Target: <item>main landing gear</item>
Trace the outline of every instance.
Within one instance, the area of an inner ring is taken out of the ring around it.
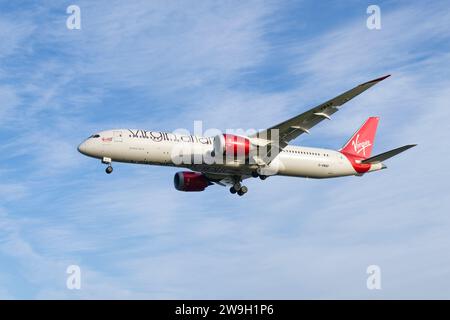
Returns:
[[[265,175],[261,175],[256,171],[252,171],[251,175],[253,176],[251,177],[258,178],[258,177],[262,180],[264,180],[268,177]]]
[[[105,170],[105,171],[107,174],[111,174],[113,171],[113,167],[111,165],[112,161],[111,158],[104,157],[102,160],[103,165],[104,164],[107,164],[108,166]]]
[[[236,182],[230,189],[230,193],[235,194],[237,193],[239,196],[243,196],[244,194],[248,192],[248,188],[245,186],[241,186],[241,184],[240,182]]]
[[[241,183],[241,177],[237,176],[236,176],[232,179],[234,179],[234,185],[229,189],[230,193],[235,194],[237,193],[239,196],[243,196],[244,194],[248,192],[248,188],[246,186],[242,186]],[[257,178],[259,177],[261,180],[265,180],[267,177],[266,175],[262,175],[260,174],[256,171],[252,171],[251,174],[252,177]]]

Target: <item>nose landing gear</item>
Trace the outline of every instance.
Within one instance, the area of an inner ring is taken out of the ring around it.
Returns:
[[[112,160],[111,158],[104,157],[102,160],[103,165],[104,164],[107,164],[108,166],[105,170],[105,171],[107,174],[111,174],[113,171],[113,167],[111,166]]]

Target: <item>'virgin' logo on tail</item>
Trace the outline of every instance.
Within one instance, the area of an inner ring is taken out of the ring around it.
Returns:
[[[354,151],[358,154],[362,151],[364,156],[366,156],[365,151],[365,149],[371,146],[372,145],[369,140],[363,141],[365,142],[360,142],[358,141],[360,136],[358,133],[356,137],[352,142],[352,145],[354,149]]]

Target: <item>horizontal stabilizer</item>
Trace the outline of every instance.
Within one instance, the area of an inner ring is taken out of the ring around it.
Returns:
[[[367,163],[374,164],[379,163],[388,159],[394,156],[411,148],[416,146],[416,144],[411,144],[413,145],[408,145],[397,148],[377,155],[366,159],[361,161],[362,164],[369,164]]]

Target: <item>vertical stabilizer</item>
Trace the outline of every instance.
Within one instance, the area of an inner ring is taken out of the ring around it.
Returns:
[[[355,133],[350,139],[339,151],[347,155],[363,158],[367,158],[370,157],[374,143],[375,136],[379,120],[379,117],[369,117],[366,121]]]

